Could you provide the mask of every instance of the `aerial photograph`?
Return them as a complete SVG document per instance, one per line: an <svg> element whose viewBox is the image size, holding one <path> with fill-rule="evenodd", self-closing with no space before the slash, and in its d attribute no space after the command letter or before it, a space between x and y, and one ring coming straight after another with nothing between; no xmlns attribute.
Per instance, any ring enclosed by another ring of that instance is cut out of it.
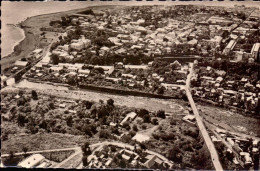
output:
<svg viewBox="0 0 260 171"><path fill-rule="evenodd" d="M85 169L170 170L260 170L260 31L260 1L127 1L59 1L48 0L44 1L1 1L1 164L0 168L40 168Z"/></svg>

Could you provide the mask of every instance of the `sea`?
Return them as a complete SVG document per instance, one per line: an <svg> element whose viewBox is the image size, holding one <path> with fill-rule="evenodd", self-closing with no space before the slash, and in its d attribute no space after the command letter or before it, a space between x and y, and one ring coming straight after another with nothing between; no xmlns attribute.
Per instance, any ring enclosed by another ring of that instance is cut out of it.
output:
<svg viewBox="0 0 260 171"><path fill-rule="evenodd" d="M101 1L79 1L75 2L71 1L62 2L45 0L45 2L34 1L34 2L23 1L18 2L2 1L2 5L1 9L2 13L1 19L2 23L1 28L1 57L4 57L12 53L14 48L18 43L24 39L24 33L22 29L15 25L24 20L28 17L32 17L32 16L50 13L65 11L69 10L82 8L90 6L107 5L154 5L152 4L161 5L168 5L189 4L221 6L234 6L235 4L240 5L259 7L260 2L256 2L250 1L251 2L241 1L237 2L231 1L222 2L216 1L207 2L199 1L201 2L187 1L178 2L180 1L151 1L133 1L127 2L115 0L113 2L105 1L107 2Z"/></svg>

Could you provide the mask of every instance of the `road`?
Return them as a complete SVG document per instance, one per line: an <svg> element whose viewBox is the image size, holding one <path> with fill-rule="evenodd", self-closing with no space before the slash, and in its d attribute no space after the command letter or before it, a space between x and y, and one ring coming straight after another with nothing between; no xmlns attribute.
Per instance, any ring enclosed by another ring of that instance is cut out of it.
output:
<svg viewBox="0 0 260 171"><path fill-rule="evenodd" d="M81 155L82 153L81 148L77 148L75 152L76 153L74 153L66 159L60 163L59 163L55 166L53 167L56 168L69 168L70 165L74 165L72 164L76 162L81 162L82 158L81 160L82 156Z"/></svg>
<svg viewBox="0 0 260 171"><path fill-rule="evenodd" d="M190 90L190 80L193 73L193 65L192 63L190 67L189 68L189 72L190 70L188 77L187 75L186 85L185 90L186 88L186 94L192 109L195 116L196 121L199 129L202 135L210 153L212 161L214 166L217 171L223 170L222 166L219 160L218 154L212 141L203 123L201 116L200 116L193 99Z"/></svg>
<svg viewBox="0 0 260 171"><path fill-rule="evenodd" d="M27 153L25 154L30 154L43 153L56 152L69 151L73 150L75 151L81 148L79 147L75 147L71 148L57 149L47 150L35 151L25 152ZM14 153L15 157L16 155L20 156L18 155L24 155L25 153L23 152L19 152L21 153ZM0 156L2 157L0 158L7 157L9 156L9 154L4 154Z"/></svg>

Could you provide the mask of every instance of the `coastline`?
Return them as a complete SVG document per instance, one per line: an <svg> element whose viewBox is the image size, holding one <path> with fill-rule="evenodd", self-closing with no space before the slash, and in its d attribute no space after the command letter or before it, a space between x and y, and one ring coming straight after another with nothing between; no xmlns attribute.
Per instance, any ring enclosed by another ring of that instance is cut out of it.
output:
<svg viewBox="0 0 260 171"><path fill-rule="evenodd" d="M23 41L24 40L26 36L25 35L25 31L21 28L19 24L12 24L12 27L14 27L19 30L20 34L21 32L22 38L20 40L16 41L16 42L13 46L11 52L7 53L9 54L3 55L2 59L3 58L5 58L9 56L13 53L16 46L22 42L20 41Z"/></svg>
<svg viewBox="0 0 260 171"><path fill-rule="evenodd" d="M26 18L25 20L18 23L15 25L21 29L22 29L24 34L24 38L20 41L16 43L16 44L13 48L13 52L7 56L1 57L1 62L0 60L1 66L1 74L3 74L5 69L10 67L18 60L30 54L35 48L40 46L40 36L41 32L39 29L42 27L49 26L49 22L53 19L59 19L62 17L61 16L70 14L84 10L86 7L84 8L76 9L65 11L52 13L36 15L31 17ZM88 7L86 8L90 8L92 7Z"/></svg>

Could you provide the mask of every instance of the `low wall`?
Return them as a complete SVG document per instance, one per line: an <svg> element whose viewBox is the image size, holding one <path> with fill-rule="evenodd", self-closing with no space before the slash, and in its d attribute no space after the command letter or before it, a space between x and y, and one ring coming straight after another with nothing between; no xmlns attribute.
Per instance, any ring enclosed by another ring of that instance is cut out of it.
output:
<svg viewBox="0 0 260 171"><path fill-rule="evenodd" d="M176 95L177 96L171 96L156 94L149 93L133 90L125 90L112 88L106 87L102 87L90 85L80 85L77 87L84 89L96 91L105 92L115 94L125 95L138 96L154 98L169 99L179 99L181 98Z"/></svg>

